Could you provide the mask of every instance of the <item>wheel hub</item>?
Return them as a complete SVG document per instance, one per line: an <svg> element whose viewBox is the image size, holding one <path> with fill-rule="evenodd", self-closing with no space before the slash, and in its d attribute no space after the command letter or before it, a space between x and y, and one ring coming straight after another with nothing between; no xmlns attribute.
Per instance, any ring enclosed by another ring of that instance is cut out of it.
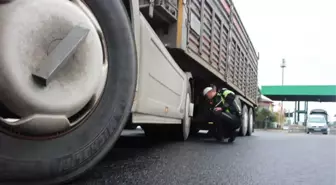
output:
<svg viewBox="0 0 336 185"><path fill-rule="evenodd" d="M42 114L63 115L69 117L75 114L87 104L95 93L100 83L102 77L103 55L103 51L99 36L93 24L83 11L77 6L68 0L17 0L0 6L0 101L4 103L6 107L19 116L24 117L36 114ZM63 66L56 73L46 86L40 85L34 80L33 75L34 71L46 62L52 62L47 60L51 53L69 33L76 26L83 27L89 31L86 37Z"/></svg>
<svg viewBox="0 0 336 185"><path fill-rule="evenodd" d="M190 131L191 122L190 113L189 114L190 110L189 111L190 107L190 97L189 92L186 97L185 109L185 113L183 121L183 135L184 139L187 139L189 135Z"/></svg>
<svg viewBox="0 0 336 185"><path fill-rule="evenodd" d="M253 129L253 122L254 122L253 118L253 114L251 111L249 114L249 128L251 133Z"/></svg>
<svg viewBox="0 0 336 185"><path fill-rule="evenodd" d="M248 114L246 110L244 110L243 117L243 118L242 133L245 134L247 130L248 122Z"/></svg>

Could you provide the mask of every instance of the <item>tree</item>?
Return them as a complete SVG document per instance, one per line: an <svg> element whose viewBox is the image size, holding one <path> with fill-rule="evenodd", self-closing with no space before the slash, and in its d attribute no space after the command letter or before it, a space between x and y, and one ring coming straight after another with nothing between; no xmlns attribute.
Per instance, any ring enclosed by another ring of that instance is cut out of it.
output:
<svg viewBox="0 0 336 185"><path fill-rule="evenodd" d="M274 113L269 110L264 108L258 107L256 113L256 121L257 127L261 128L268 127L268 123L269 124L273 122L276 121L276 117ZM267 122L267 125L265 125L265 122Z"/></svg>
<svg viewBox="0 0 336 185"><path fill-rule="evenodd" d="M281 113L281 111L276 112L274 113L275 119L275 121L279 123L281 125L283 125L284 121L285 123L286 118L284 113Z"/></svg>
<svg viewBox="0 0 336 185"><path fill-rule="evenodd" d="M257 110L256 121L263 121L267 118L265 117L269 117L271 122L276 121L276 118L274 113L267 109L263 108L258 108Z"/></svg>

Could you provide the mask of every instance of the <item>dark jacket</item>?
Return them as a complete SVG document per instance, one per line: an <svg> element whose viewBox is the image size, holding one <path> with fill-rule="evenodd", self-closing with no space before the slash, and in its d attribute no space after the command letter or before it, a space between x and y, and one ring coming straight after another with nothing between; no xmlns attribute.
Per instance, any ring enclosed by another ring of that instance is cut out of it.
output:
<svg viewBox="0 0 336 185"><path fill-rule="evenodd" d="M240 105L237 105L236 100L235 102L236 97L235 93L227 89L221 89L221 90L217 92L216 96L211 100L210 99L211 108L210 108L212 112L216 107L221 107L222 109L222 111L240 116L241 114L241 110Z"/></svg>

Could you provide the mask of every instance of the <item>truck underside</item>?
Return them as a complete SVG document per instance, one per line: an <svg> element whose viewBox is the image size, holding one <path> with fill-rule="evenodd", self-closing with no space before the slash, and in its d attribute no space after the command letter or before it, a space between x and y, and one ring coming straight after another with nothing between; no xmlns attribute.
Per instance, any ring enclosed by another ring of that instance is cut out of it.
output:
<svg viewBox="0 0 336 185"><path fill-rule="evenodd" d="M257 62L258 58L235 9L231 1L201 1L189 0L187 1L167 0L158 2L152 4L147 1L140 1L140 10L165 45L176 62L182 70L192 74L192 78L190 82L192 90L192 99L194 103L194 109L192 126L194 130L204 129L208 128L205 116L207 111L205 103L201 93L203 89L211 84L219 88L226 87L233 90L239 95L246 118L240 131L242 135L250 135L253 129L254 117L254 108L256 104L257 94Z"/></svg>

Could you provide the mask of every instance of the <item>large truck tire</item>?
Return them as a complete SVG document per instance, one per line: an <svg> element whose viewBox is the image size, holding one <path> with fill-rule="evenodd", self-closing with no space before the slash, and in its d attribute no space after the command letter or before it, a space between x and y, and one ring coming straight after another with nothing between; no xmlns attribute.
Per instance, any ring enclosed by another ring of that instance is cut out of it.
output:
<svg viewBox="0 0 336 185"><path fill-rule="evenodd" d="M13 128L7 129L1 121L0 126L0 184L31 185L38 185L59 184L74 179L88 170L100 161L114 145L124 127L130 112L135 92L137 69L134 38L128 16L120 0L85 0L85 4L95 17L100 25L106 45L107 66L106 81L102 86L103 90L99 99L88 115L73 127L66 131L48 136L30 136L20 133L12 132ZM17 51L17 57L26 52L13 47L26 42L25 38L8 38L8 36L21 36L22 34L16 32L25 30L21 27L26 26L27 30L33 30L41 35L53 32L62 31L62 27L52 31L46 30L62 21L70 24L78 20L73 17L86 15L70 1L62 0L17 0L0 6L0 71L4 65L9 65L15 61L6 61L6 51ZM21 19L28 22L37 17L48 20L38 27L30 28L28 23L17 27L9 33L5 24L9 23L9 27ZM85 42L82 51L76 51L77 57L85 52L88 56L92 50L84 50L91 45ZM45 14L41 17L40 12L56 12L56 19ZM63 11L66 15L70 15L68 23L67 18L57 14ZM1 92L7 89L0 83ZM20 96L13 92L8 96ZM28 16L27 12L36 13ZM93 38L95 33L89 32ZM35 37L28 38L30 42ZM19 40L22 43L14 43ZM20 114L23 110L17 110ZM49 20L54 22L48 24ZM100 62L94 60L90 62ZM77 66L78 71L81 66ZM81 84L85 86L90 84ZM3 42L11 40L11 42Z"/></svg>
<svg viewBox="0 0 336 185"><path fill-rule="evenodd" d="M180 141L184 141L187 140L190 134L191 126L191 118L189 115L190 107L190 103L192 103L192 93L190 83L187 88L187 92L185 102L185 110L184 108L185 113L183 118L182 120L182 124L178 125L172 125L173 129L172 128L173 135L173 139Z"/></svg>
<svg viewBox="0 0 336 185"><path fill-rule="evenodd" d="M254 116L254 110L251 106L248 111L248 125L247 134L245 135L250 136L251 136L253 132L254 126L254 119L255 121Z"/></svg>
<svg viewBox="0 0 336 185"><path fill-rule="evenodd" d="M181 120L181 124L144 124L141 126L145 133L146 137L156 140L157 139L172 140L179 141L183 141L187 140L190 134L191 126L191 118L189 115L190 104L192 101L192 93L190 84L187 88L187 92L186 96L184 109L185 113L183 119Z"/></svg>
<svg viewBox="0 0 336 185"><path fill-rule="evenodd" d="M242 123L240 128L239 131L239 135L242 136L246 136L248 128L248 109L246 105L244 103L242 110L242 120L241 118Z"/></svg>

